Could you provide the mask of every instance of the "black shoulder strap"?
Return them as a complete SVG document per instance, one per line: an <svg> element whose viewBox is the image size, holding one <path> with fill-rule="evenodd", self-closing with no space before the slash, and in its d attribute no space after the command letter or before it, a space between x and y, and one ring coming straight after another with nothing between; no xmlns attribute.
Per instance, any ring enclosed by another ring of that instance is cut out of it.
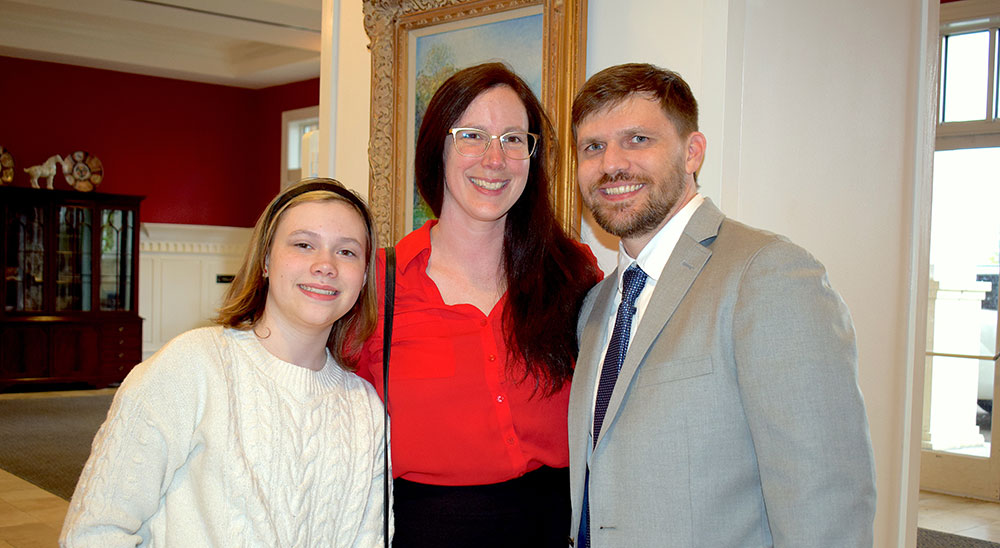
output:
<svg viewBox="0 0 1000 548"><path fill-rule="evenodd" d="M395 279L395 255L393 247L386 247L385 252L385 286L384 309L383 352L383 389L384 411L384 507L384 547L389 548L389 517L391 510L389 506L389 491L392 478L390 474L389 459L389 444L388 440L389 432L389 369L393 319Z"/></svg>

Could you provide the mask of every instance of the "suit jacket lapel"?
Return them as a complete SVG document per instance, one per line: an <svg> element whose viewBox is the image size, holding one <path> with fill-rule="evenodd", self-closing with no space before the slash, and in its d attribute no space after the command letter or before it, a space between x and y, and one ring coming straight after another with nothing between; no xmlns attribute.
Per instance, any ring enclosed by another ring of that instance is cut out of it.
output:
<svg viewBox="0 0 1000 548"><path fill-rule="evenodd" d="M652 343L665 328L670 318L713 253L707 246L717 235L724 215L707 197L704 203L697 209L683 232L658 279L656 286L641 320L630 343L605 415L604 426L598 440L598 444L610 429L621 407L629 387Z"/></svg>

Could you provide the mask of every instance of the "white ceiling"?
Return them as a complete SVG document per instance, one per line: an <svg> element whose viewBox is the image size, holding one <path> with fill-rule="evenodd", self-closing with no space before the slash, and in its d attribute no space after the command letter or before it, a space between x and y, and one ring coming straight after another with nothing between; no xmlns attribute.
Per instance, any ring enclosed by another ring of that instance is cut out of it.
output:
<svg viewBox="0 0 1000 548"><path fill-rule="evenodd" d="M318 77L320 70L321 0L0 0L0 55L256 89Z"/></svg>

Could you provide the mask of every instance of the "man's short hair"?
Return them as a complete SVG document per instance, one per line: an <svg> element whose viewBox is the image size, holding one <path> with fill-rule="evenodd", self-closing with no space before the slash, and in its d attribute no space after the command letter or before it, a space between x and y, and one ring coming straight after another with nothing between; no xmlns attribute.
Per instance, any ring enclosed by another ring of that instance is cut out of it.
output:
<svg viewBox="0 0 1000 548"><path fill-rule="evenodd" d="M593 75L584 85L575 97L572 110L572 123L574 136L579 125L586 117L599 111L612 107L633 95L642 95L659 102L665 114L675 127L680 137L685 137L698 130L698 109L697 102L689 86L678 73L649 64L639 63L630 63L609 67Z"/></svg>

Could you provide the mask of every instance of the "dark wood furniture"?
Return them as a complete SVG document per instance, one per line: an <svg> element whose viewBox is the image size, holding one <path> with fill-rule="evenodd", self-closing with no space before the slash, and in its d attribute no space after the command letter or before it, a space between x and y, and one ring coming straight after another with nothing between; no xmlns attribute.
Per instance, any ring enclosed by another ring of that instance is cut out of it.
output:
<svg viewBox="0 0 1000 548"><path fill-rule="evenodd" d="M0 314L0 390L18 383L56 383L83 382L98 386L119 382L141 359L141 321L138 312L139 207L144 197L0 186L0 251L4 276Z"/></svg>

